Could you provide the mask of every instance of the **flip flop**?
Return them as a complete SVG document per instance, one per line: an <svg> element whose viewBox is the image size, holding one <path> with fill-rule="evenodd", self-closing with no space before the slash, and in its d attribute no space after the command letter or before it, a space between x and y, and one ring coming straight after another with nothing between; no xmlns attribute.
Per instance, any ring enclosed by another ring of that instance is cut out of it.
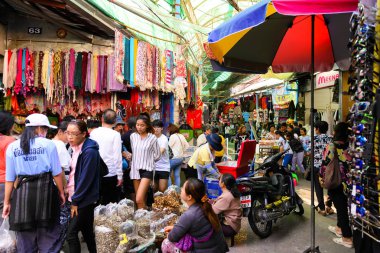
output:
<svg viewBox="0 0 380 253"><path fill-rule="evenodd" d="M342 234L338 234L340 233L336 232L336 230L335 226L328 226L328 230L333 233L338 237L341 238L342 236Z"/></svg>
<svg viewBox="0 0 380 253"><path fill-rule="evenodd" d="M338 244L342 245L348 248L353 248L353 244L352 242L350 243L343 241L343 239L341 238L333 238L333 241Z"/></svg>

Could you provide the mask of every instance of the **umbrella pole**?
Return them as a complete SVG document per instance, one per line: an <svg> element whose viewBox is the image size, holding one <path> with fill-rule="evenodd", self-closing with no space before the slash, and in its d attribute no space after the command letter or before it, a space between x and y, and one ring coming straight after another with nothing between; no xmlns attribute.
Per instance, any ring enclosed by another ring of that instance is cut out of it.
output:
<svg viewBox="0 0 380 253"><path fill-rule="evenodd" d="M311 204L310 208L311 214L311 231L310 235L311 239L311 243L310 247L303 253L320 253L319 246L315 247L315 217L314 194L314 139L314 58L314 54L315 22L315 15L311 15L311 73L310 71L311 79L311 111L310 115L311 121Z"/></svg>

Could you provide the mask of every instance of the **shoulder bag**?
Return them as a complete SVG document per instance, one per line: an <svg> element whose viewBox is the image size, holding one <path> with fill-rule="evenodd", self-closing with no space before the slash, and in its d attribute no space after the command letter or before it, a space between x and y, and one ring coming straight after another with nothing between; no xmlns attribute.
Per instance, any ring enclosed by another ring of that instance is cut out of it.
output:
<svg viewBox="0 0 380 253"><path fill-rule="evenodd" d="M322 187L326 189L334 189L338 187L342 182L342 180L340 170L340 164L338 155L335 146L334 148L334 156L326 167L325 172L323 176L322 183Z"/></svg>

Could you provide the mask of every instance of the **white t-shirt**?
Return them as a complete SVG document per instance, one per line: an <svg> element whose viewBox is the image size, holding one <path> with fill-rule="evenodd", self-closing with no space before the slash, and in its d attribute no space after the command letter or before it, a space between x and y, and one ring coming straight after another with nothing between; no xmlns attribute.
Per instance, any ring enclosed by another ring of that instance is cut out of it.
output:
<svg viewBox="0 0 380 253"><path fill-rule="evenodd" d="M70 171L70 164L71 158L69 153L67 149L66 150L66 145L60 140L54 140L54 139L52 140L56 146L60 162L62 168L64 169L67 180L68 178L68 174Z"/></svg>
<svg viewBox="0 0 380 253"><path fill-rule="evenodd" d="M207 143L206 135L203 133L197 138L197 147L199 147L204 144Z"/></svg>
<svg viewBox="0 0 380 253"><path fill-rule="evenodd" d="M184 152L188 149L189 145L187 141L183 135L181 134L175 133L177 134L172 134L169 139L169 145L172 150L173 154L173 158L181 158L184 156Z"/></svg>
<svg viewBox="0 0 380 253"><path fill-rule="evenodd" d="M105 177L109 177L117 175L118 180L122 179L123 174L122 169L122 142L121 138L120 133L112 129L103 127L99 127L92 131L90 135L90 138L98 143L99 147L99 152L101 157L107 166L110 173Z"/></svg>
<svg viewBox="0 0 380 253"><path fill-rule="evenodd" d="M161 157L155 164L155 170L158 171L163 171L170 172L170 165L168 149L168 140L166 136L164 135L162 135L157 139L160 149L165 149L164 153L162 155L161 153Z"/></svg>

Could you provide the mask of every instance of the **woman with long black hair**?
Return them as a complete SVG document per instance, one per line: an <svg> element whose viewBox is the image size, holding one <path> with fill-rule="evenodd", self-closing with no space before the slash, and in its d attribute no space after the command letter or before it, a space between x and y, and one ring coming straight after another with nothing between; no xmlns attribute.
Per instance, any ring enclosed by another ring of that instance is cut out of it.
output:
<svg viewBox="0 0 380 253"><path fill-rule="evenodd" d="M222 175L220 179L219 184L222 190L222 193L215 201L212 206L213 210L217 215L222 214L223 218L221 221L222 230L224 235L228 237L232 236L238 233L241 227L242 212L240 199L240 195L235 178L231 174L227 173Z"/></svg>
<svg viewBox="0 0 380 253"><path fill-rule="evenodd" d="M151 124L150 118L145 114L141 114L136 121L136 132L132 133L130 138L132 151L132 162L131 166L130 177L133 181L134 186L136 194L136 203L138 209L146 208L146 199L150 184L154 177L155 163L159 160L161 156L160 149L157 138L153 133L153 128Z"/></svg>
<svg viewBox="0 0 380 253"><path fill-rule="evenodd" d="M65 199L63 188L63 175L56 147L54 143L50 140L46 139L48 128L57 128L54 126L50 125L48 118L44 115L40 114L32 114L27 117L25 122L26 127L20 139L10 144L6 152L6 179L3 218L9 217L10 229L17 232L17 248L18 252L59 252L61 246L55 243L60 235L59 212L59 202L64 205Z"/></svg>
<svg viewBox="0 0 380 253"><path fill-rule="evenodd" d="M337 210L337 226L329 226L328 229L337 236L333 241L348 248L353 248L352 233L349 223L348 208L348 200L344 190L346 188L347 176L349 169L349 162L353 159L348 155L350 128L348 124L343 122L339 122L334 129L333 143L327 146L324 154L324 158L322 162L322 167L320 171L322 179L327 165L334 159L334 155L338 157L339 161L342 183L336 188L328 190L328 194Z"/></svg>
<svg viewBox="0 0 380 253"><path fill-rule="evenodd" d="M165 253L179 252L180 249L174 243L180 242L185 237L191 237L191 241L193 242L193 247L189 250L190 252L209 253L223 253L228 251L228 247L224 238L219 220L207 198L205 186L201 180L193 178L191 178L186 181L181 189L181 199L189 208L180 218L174 226L165 227L164 230L168 234L168 238L162 243L162 252Z"/></svg>

